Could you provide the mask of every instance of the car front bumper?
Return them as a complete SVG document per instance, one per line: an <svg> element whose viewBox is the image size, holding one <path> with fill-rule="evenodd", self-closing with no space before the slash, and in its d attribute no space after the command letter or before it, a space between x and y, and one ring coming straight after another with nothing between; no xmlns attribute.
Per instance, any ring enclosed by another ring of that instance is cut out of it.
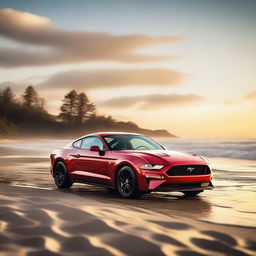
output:
<svg viewBox="0 0 256 256"><path fill-rule="evenodd" d="M164 183L156 188L155 191L160 191L164 192L177 191L181 192L186 191L192 191L209 190L214 188L214 187L211 181L206 182L204 181L200 182L191 182L173 183Z"/></svg>
<svg viewBox="0 0 256 256"><path fill-rule="evenodd" d="M175 176L168 176L165 172L153 171L146 171L144 170L140 173L142 174L141 179L141 190L158 191L194 191L212 189L214 187L211 181L212 179L212 174L202 175L197 175Z"/></svg>

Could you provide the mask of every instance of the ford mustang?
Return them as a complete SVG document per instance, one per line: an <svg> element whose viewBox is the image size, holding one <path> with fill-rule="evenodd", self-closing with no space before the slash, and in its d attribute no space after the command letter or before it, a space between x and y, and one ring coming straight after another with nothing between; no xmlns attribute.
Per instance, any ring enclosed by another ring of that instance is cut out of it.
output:
<svg viewBox="0 0 256 256"><path fill-rule="evenodd" d="M58 188L69 188L75 182L104 186L117 191L123 198L136 198L145 193L149 193L152 191L178 191L182 192L187 196L195 196L207 189L214 188L211 181L212 173L207 160L203 157L199 155L191 153L184 153L173 151L168 151L161 145L155 141L142 135L131 133L103 132L86 135L77 139L60 149L54 149L50 156L51 164L51 173Z"/></svg>

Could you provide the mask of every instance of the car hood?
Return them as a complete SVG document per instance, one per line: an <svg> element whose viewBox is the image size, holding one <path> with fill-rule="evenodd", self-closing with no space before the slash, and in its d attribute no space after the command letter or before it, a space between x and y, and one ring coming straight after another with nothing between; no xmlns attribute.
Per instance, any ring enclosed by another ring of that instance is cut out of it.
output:
<svg viewBox="0 0 256 256"><path fill-rule="evenodd" d="M182 163L187 162L191 164L193 163L196 164L207 164L205 160L199 155L192 153L188 153L175 151L161 150L129 150L125 151L119 151L119 153L123 153L125 154L137 156L142 158L148 162L153 164L168 163Z"/></svg>

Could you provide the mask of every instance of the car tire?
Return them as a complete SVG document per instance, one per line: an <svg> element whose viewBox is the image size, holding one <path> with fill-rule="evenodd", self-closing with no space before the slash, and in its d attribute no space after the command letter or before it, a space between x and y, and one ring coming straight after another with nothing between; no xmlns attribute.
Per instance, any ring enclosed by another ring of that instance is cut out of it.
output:
<svg viewBox="0 0 256 256"><path fill-rule="evenodd" d="M70 179L68 174L67 169L64 163L60 161L59 161L55 164L54 168L54 172L53 175L55 183L58 188L69 188L71 187L73 183Z"/></svg>
<svg viewBox="0 0 256 256"><path fill-rule="evenodd" d="M202 190L200 191L185 191L183 192L186 197L193 197L197 195L202 192L204 191Z"/></svg>
<svg viewBox="0 0 256 256"><path fill-rule="evenodd" d="M120 170L119 168L116 178L116 184L117 190L120 196L124 198L138 198L143 194L138 188L137 178L135 173L131 167L127 166L123 166Z"/></svg>

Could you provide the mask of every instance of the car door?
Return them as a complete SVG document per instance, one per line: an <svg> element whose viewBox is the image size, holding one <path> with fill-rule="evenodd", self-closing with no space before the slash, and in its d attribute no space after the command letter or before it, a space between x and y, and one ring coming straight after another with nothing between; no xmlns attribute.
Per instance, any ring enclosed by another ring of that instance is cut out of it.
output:
<svg viewBox="0 0 256 256"><path fill-rule="evenodd" d="M104 145L100 138L96 136L91 136L83 138L80 148L76 157L75 170L76 171L72 173L78 175L80 179L89 182L104 184L106 184L107 179L106 172L106 154L107 154L105 150ZM101 150L100 152L94 151L90 151L90 146L98 146Z"/></svg>

